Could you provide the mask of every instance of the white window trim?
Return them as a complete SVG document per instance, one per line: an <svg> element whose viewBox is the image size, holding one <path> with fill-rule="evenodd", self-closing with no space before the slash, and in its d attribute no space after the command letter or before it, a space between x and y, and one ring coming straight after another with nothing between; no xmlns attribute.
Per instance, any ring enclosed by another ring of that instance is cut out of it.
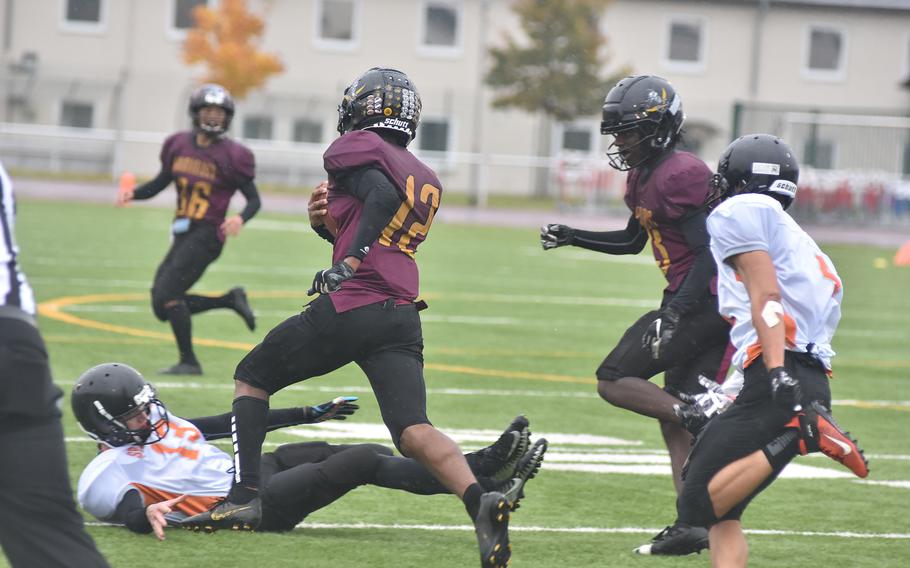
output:
<svg viewBox="0 0 910 568"><path fill-rule="evenodd" d="M98 116L98 105L96 101L79 98L65 97L57 99L56 112L56 117L55 124L61 128L77 128L82 129L85 127L75 127L61 124L63 115L63 105L66 103L71 103L84 104L92 108L92 120L93 124L87 129L95 130L98 128L95 120Z"/></svg>
<svg viewBox="0 0 910 568"><path fill-rule="evenodd" d="M463 3L452 0L422 0L418 5L418 17L419 27L417 37L417 53L422 56L444 59L455 59L463 55L463 38L465 25ZM456 14L455 44L451 46L428 45L424 43L426 32L426 12L431 5L440 5L452 8Z"/></svg>
<svg viewBox="0 0 910 568"><path fill-rule="evenodd" d="M552 147L554 155L565 155L569 153L573 155L583 155L589 157L597 157L600 153L602 138L600 134L600 121L589 121L579 120L577 121L563 122L557 123L556 128L553 129ZM568 128L575 130L585 130L589 131L591 138L591 149L585 153L579 150L563 148L563 139L565 132Z"/></svg>
<svg viewBox="0 0 910 568"><path fill-rule="evenodd" d="M823 23L809 23L804 27L801 72L803 78L811 81L844 82L847 77L847 55L849 47L849 42L846 29L842 26ZM813 31L835 32L841 35L842 47L839 58L838 68L832 71L813 69L809 67L809 63L811 43L811 35Z"/></svg>
<svg viewBox="0 0 910 568"><path fill-rule="evenodd" d="M448 126L446 145L447 149L443 151L428 150L420 149L418 144L414 146L414 153L419 157L434 162L444 168L444 171L449 171L456 166L456 153L454 148L454 144L456 139L456 122L454 118L450 116L440 115L432 115L422 114L420 123L429 122L445 122ZM418 126L418 133L417 138L420 138L420 126Z"/></svg>
<svg viewBox="0 0 910 568"><path fill-rule="evenodd" d="M904 59L903 72L900 81L902 82L910 79L910 32L905 34L904 45Z"/></svg>
<svg viewBox="0 0 910 568"><path fill-rule="evenodd" d="M707 68L708 43L709 39L707 21L704 17L687 14L670 14L665 19L661 47L661 67L666 70L686 74L703 74ZM674 23L694 24L699 30L700 36L698 56L698 60L694 62L677 61L669 58L669 52L671 41L671 31Z"/></svg>
<svg viewBox="0 0 910 568"><path fill-rule="evenodd" d="M361 40L362 0L352 0L353 7L352 22L352 30L353 38L349 40L326 39L321 37L321 25L324 0L316 0L313 4L313 36L312 45L317 49L325 51L348 52L352 52L359 49Z"/></svg>
<svg viewBox="0 0 910 568"><path fill-rule="evenodd" d="M165 34L168 39L176 41L182 41L186 39L187 34L187 30L176 28L173 23L176 13L176 6L177 0L166 0L167 6L165 10ZM219 5L219 0L207 0L207 6L211 9L216 9Z"/></svg>
<svg viewBox="0 0 910 568"><path fill-rule="evenodd" d="M82 34L104 34L107 30L109 0L100 0L100 9L99 20L97 23L77 22L72 22L66 18L68 0L60 0L59 5L59 14L58 27L61 31Z"/></svg>

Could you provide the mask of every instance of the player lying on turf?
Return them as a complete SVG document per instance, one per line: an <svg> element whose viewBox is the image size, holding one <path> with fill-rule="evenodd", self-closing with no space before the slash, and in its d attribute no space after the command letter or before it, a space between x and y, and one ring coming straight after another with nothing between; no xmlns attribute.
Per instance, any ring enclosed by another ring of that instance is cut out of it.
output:
<svg viewBox="0 0 910 568"><path fill-rule="evenodd" d="M88 465L79 478L78 497L82 507L100 520L120 524L138 533L153 532L162 540L166 525L179 526L182 518L205 511L227 494L232 482L232 459L209 441L230 436L230 414L186 420L169 413L152 386L138 371L124 364L110 363L91 368L76 381L71 398L74 414L84 430L98 442L100 452ZM390 448L376 444L333 445L323 442L285 444L262 456L262 483L263 517L259 531L290 531L310 513L327 505L358 486L369 484L425 495L448 492L424 467L414 460L393 456ZM548 445L544 438L530 445L527 419L522 416L515 419L495 444L465 457L484 489L501 491L516 509L526 482L537 474ZM358 409L353 397L340 397L319 406L273 409L268 415L268 430L335 419L341 421Z"/></svg>

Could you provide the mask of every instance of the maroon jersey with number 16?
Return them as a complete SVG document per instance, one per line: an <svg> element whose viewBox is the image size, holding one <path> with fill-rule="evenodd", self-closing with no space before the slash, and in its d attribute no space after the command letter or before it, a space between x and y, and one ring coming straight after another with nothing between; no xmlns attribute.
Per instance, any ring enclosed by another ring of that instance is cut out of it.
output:
<svg viewBox="0 0 910 568"><path fill-rule="evenodd" d="M418 247L425 239L441 199L442 187L435 173L405 148L384 140L377 134L368 130L360 130L347 133L334 141L324 154L324 165L329 181L328 204L329 214L337 223L337 233L333 253L333 264L344 258L354 238L364 203L336 183L336 179L347 170L373 167L382 171L399 192L403 202L389 224L364 258L354 277L344 282L339 290L330 296L337 312L341 312L390 298L403 302L415 301L419 293L418 269L414 257Z"/></svg>
<svg viewBox="0 0 910 568"><path fill-rule="evenodd" d="M174 218L187 218L220 226L223 222L232 196L239 187L255 177L254 157L250 150L238 142L225 138L216 141L206 148L195 145L193 132L186 131L174 134L167 138L161 150L162 170L171 174L177 188L177 206Z"/></svg>

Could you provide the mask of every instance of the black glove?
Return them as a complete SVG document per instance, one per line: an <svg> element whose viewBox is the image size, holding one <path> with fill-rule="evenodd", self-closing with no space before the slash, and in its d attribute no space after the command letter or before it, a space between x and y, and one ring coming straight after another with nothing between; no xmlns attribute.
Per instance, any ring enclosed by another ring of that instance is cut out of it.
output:
<svg viewBox="0 0 910 568"><path fill-rule="evenodd" d="M353 403L359 398L355 396L339 396L331 401L312 407L304 407L305 415L307 419L307 423L316 423L328 420L344 420L349 416L359 409L359 405Z"/></svg>
<svg viewBox="0 0 910 568"><path fill-rule="evenodd" d="M801 410L800 401L802 397L801 389L799 383L789 375L784 367L775 367L769 371L769 375L771 382L772 397L775 403L784 410L796 412Z"/></svg>
<svg viewBox="0 0 910 568"><path fill-rule="evenodd" d="M544 250L548 250L559 247L571 244L574 237L574 229L565 225L559 224L548 224L541 227L540 236L540 241Z"/></svg>
<svg viewBox="0 0 910 568"><path fill-rule="evenodd" d="M666 348L667 344L671 341L678 327L680 316L672 307L668 306L660 311L658 316L650 325L642 337L642 347L651 350L652 358L657 359L660 357L661 349Z"/></svg>
<svg viewBox="0 0 910 568"><path fill-rule="evenodd" d="M329 294L338 290L343 282L353 277L355 273L353 269L346 263L342 260L337 263L328 269L317 272L315 276L311 287L307 293L308 296L316 293L323 294Z"/></svg>

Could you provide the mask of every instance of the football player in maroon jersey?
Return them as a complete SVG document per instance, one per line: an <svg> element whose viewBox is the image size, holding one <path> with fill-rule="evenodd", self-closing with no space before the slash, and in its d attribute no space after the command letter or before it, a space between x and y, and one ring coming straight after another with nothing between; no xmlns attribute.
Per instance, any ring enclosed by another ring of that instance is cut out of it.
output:
<svg viewBox="0 0 910 568"><path fill-rule="evenodd" d="M603 107L601 133L612 138L607 155L614 169L629 171L624 201L632 213L624 230L603 232L587 231L556 224L545 225L540 232L544 250L571 245L609 254L638 254L650 239L655 261L667 280L660 308L642 315L627 331L597 369L598 394L609 403L658 420L670 455L675 489L682 490L681 471L693 439L689 431L697 431L705 418L698 412L689 413L676 394L693 395L705 392L698 375L722 382L730 362L727 353L729 325L717 312L716 269L710 251L705 219L709 211L711 170L699 157L676 148L684 118L681 99L670 83L660 77L645 75L622 78L608 94ZM637 551L648 554L687 554L707 547L707 530L674 523ZM666 376L663 390L649 380L662 371Z"/></svg>
<svg viewBox="0 0 910 568"><path fill-rule="evenodd" d="M188 106L194 129L175 133L166 139L161 150L161 169L155 178L132 191L128 186L120 190L117 203L120 207L131 201L148 199L161 192L173 182L177 190L177 204L172 227L173 240L170 249L156 271L151 292L152 309L158 320L170 322L179 352L179 363L161 370L160 374L181 375L201 375L203 370L192 348L191 315L213 309L228 308L237 312L251 331L255 326L255 319L244 290L237 287L217 297L190 294L186 293L199 279L210 264L221 254L226 236L236 236L260 208L260 198L254 182L255 168L253 153L243 145L225 136L234 114L235 104L229 92L219 85L207 84L198 88L191 96ZM228 204L237 189L244 195L247 204L240 213L226 218Z"/></svg>
<svg viewBox="0 0 910 568"><path fill-rule="evenodd" d="M427 236L442 195L442 187L435 173L406 149L416 133L422 102L412 81L402 71L373 67L348 86L339 107L338 137L323 154L328 183L310 203L310 221L320 235L333 243L332 267L316 273L310 292L320 294L305 311L276 326L236 367L233 410L236 475L227 499L210 510L186 520L184 524L214 529L233 526L238 519L255 528L261 517L259 462L270 395L293 383L330 372L354 361L367 375L395 445L405 455L424 465L448 490L461 498L475 525L482 566L505 566L510 558L508 527L511 503L501 492L482 490L456 443L432 426L426 414L426 392L423 374L423 341L419 311L427 306L418 297L417 249ZM325 204L314 209L314 201Z"/></svg>

